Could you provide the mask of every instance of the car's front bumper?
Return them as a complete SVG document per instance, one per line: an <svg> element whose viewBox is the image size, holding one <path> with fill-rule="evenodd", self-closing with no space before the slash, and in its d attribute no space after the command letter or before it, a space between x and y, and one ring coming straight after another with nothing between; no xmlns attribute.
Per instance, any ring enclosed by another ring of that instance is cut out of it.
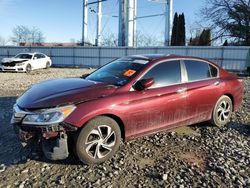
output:
<svg viewBox="0 0 250 188"><path fill-rule="evenodd" d="M25 66L3 66L3 65L0 67L3 72L25 72Z"/></svg>
<svg viewBox="0 0 250 188"><path fill-rule="evenodd" d="M21 110L15 105L14 108L14 113L11 120L11 124L13 125L15 131L21 142L23 146L28 144L41 142L43 152L46 157L47 158L51 160L61 160L67 158L69 154L68 149L68 137L67 133L70 132L75 131L78 129L77 128L68 124L62 122L62 123L47 125L30 125L22 124L22 121L25 116L25 115L29 113Z"/></svg>

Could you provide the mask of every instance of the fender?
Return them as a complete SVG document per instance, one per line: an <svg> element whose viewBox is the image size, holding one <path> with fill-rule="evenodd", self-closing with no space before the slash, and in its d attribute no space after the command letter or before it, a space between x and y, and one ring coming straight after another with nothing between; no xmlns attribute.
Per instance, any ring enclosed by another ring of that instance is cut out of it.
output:
<svg viewBox="0 0 250 188"><path fill-rule="evenodd" d="M91 119L97 116L107 114L113 115L119 117L122 121L125 116L126 116L125 112L127 109L125 105L123 105L123 101L127 101L128 99L127 95L123 94L118 95L114 96L114 95L102 98L102 99L87 101L77 105L77 107L74 112L74 115L70 115L63 121L77 127L81 127L87 122Z"/></svg>

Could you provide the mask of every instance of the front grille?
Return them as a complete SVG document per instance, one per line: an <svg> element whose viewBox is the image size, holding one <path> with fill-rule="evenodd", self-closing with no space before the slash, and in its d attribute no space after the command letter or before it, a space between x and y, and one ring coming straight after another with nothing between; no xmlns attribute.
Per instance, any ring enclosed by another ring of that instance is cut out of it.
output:
<svg viewBox="0 0 250 188"><path fill-rule="evenodd" d="M11 62L9 63L2 63L3 66L8 67L15 67L16 66L16 62Z"/></svg>
<svg viewBox="0 0 250 188"><path fill-rule="evenodd" d="M38 125L20 125L20 127L23 131L32 132L38 132L36 131L41 132L56 132L64 130L60 125L56 124L54 125L46 125L42 126Z"/></svg>

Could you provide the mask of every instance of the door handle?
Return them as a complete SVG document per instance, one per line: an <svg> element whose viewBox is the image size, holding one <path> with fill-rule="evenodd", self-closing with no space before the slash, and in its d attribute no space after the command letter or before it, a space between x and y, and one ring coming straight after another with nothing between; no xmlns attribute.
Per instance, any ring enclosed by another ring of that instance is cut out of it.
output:
<svg viewBox="0 0 250 188"><path fill-rule="evenodd" d="M187 89L185 88L181 88L177 90L177 93L182 93L186 92Z"/></svg>
<svg viewBox="0 0 250 188"><path fill-rule="evenodd" d="M221 83L218 81L217 81L213 84L216 86L217 86Z"/></svg>

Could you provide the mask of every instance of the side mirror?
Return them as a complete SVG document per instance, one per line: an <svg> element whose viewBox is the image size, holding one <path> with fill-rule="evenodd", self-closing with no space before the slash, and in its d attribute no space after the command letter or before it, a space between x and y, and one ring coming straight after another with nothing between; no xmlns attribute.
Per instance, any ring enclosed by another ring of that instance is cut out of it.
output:
<svg viewBox="0 0 250 188"><path fill-rule="evenodd" d="M88 74L84 74L80 77L82 78L85 78L90 75L89 73Z"/></svg>
<svg viewBox="0 0 250 188"><path fill-rule="evenodd" d="M36 57L32 58L35 60L38 58Z"/></svg>
<svg viewBox="0 0 250 188"><path fill-rule="evenodd" d="M136 82L133 87L135 90L140 91L144 90L150 87L154 84L154 80L153 78L149 78L147 79L143 79Z"/></svg>

